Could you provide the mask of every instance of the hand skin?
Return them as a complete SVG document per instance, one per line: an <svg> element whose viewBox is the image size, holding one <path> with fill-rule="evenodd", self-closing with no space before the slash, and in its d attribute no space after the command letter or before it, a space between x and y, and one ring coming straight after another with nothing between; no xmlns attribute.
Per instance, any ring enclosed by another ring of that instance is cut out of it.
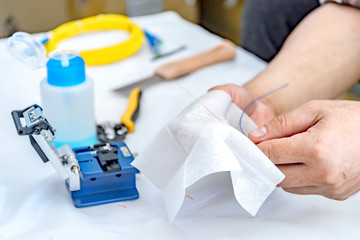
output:
<svg viewBox="0 0 360 240"><path fill-rule="evenodd" d="M279 116L264 126L268 133L264 137L256 138L256 133L252 131L249 136L284 173L286 178L279 186L289 192L301 194L319 194L333 199L344 200L359 190L360 186L360 152L360 127L358 123L360 116L360 103L343 101L310 101L316 99L333 99L356 83L360 78L360 10L355 8L331 3L327 3L306 16L287 38L278 54L260 74L242 88L234 85L226 85L213 88L223 90L230 94L234 103L241 107L256 98L288 82L287 87L259 101L247 112L260 127L273 116ZM282 115L294 109L295 111ZM305 103L301 108L295 109Z"/></svg>
<svg viewBox="0 0 360 240"><path fill-rule="evenodd" d="M287 83L290 85L274 94L262 99L262 102L269 106L276 115L285 113L311 100L320 99L333 99L348 89L360 79L360 9L331 3L327 3L312 12L302 20L298 26L293 30L284 43L280 51L264 70L251 81L243 87L255 98Z"/></svg>
<svg viewBox="0 0 360 240"><path fill-rule="evenodd" d="M318 194L333 199L340 200L344 200L360 190L360 128L359 124L360 114L360 102L333 100L331 101L322 100L318 101L311 101L298 108L284 115L280 115L261 128L250 133L249 137L269 158L284 173L286 177L278 186L283 188L287 192L299 194Z"/></svg>
<svg viewBox="0 0 360 240"><path fill-rule="evenodd" d="M232 102L242 109L245 109L248 104L253 100L253 97L249 94L245 88L232 84L226 84L228 85L216 86L208 91L215 90L222 90L228 93L232 98ZM256 101L251 105L249 107L246 111L247 115L251 117L254 122L259 126L263 126L264 124L268 122L275 117L275 114L269 106L260 101Z"/></svg>
<svg viewBox="0 0 360 240"><path fill-rule="evenodd" d="M264 70L252 80L246 84L243 88L233 84L229 84L212 88L226 91L231 95L233 102L243 109L252 100L288 83L288 86L255 103L246 113L256 122L258 126L262 126L274 116L287 112L311 100L318 99L332 99L347 90L360 79L360 9L331 3L327 3L310 13L293 31L286 40L280 51Z"/></svg>

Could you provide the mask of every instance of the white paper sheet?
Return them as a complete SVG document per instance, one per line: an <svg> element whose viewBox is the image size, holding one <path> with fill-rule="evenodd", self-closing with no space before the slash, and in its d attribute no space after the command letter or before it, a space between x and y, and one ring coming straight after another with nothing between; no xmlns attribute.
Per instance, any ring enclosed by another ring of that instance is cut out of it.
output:
<svg viewBox="0 0 360 240"><path fill-rule="evenodd" d="M165 206L170 220L174 219L182 206L187 189L200 180L211 174L222 172L230 172L235 197L241 206L254 217L263 203L279 183L283 180L284 176L280 171L248 138L239 131L239 121L242 111L231 102L231 97L223 91L211 91L188 106L178 117L171 121L162 129L149 146L133 163L163 194ZM245 134L258 127L249 117L244 115L242 124Z"/></svg>

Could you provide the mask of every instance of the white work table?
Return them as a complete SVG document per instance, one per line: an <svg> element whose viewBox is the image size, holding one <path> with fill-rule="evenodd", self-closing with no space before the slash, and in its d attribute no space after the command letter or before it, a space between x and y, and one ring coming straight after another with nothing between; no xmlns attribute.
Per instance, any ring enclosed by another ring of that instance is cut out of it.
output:
<svg viewBox="0 0 360 240"><path fill-rule="evenodd" d="M45 69L33 70L14 59L5 48L6 38L0 41L0 116L1 120L0 183L0 239L47 240L74 239L78 240L145 239L360 239L360 199L357 195L343 202L330 200L320 196L303 196L290 194L278 189L271 195L255 217L248 215L236 202L234 196L218 194L196 208L181 212L171 224L165 213L157 207L159 199L154 197L153 187L142 174L138 174L136 179L140 198L136 200L83 208L75 208L63 181L57 174L50 163L44 164L31 146L27 137L17 136L10 112L14 110L21 110L35 103L40 104L40 80L46 76ZM95 81L95 91L96 118L99 123L106 120L118 121L127 106L127 98L111 92L113 88L150 75L155 68L165 63L211 49L220 43L221 39L198 26L187 22L174 13L168 12L150 16L133 18L139 25L162 38L165 43L176 46L186 45L186 50L156 61L151 61L152 55L146 43L136 55L117 63L101 66L87 67L87 74ZM238 47L236 60L208 67L185 77L175 82L163 82L144 90L135 132L128 135L125 141L132 152L141 153L160 129L195 99L191 95L199 97L214 85L229 83L244 84L262 70L267 65L253 55ZM230 190L232 186L223 186Z"/></svg>

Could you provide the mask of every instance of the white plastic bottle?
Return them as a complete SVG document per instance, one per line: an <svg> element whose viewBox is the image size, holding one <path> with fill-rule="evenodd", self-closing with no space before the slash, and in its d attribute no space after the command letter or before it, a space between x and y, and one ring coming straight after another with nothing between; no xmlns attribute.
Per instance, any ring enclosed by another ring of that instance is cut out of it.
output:
<svg viewBox="0 0 360 240"><path fill-rule="evenodd" d="M7 40L7 49L15 58L34 69L46 66L47 70L47 77L41 81L41 104L45 116L56 131L55 145L59 147L64 144L68 144L72 147L89 146L97 143L96 128L94 114L94 102L93 83L91 79L85 75L85 64L83 59L73 52L59 52L48 60L46 56L46 50L42 43L33 38L30 34L22 32L17 32Z"/></svg>
<svg viewBox="0 0 360 240"><path fill-rule="evenodd" d="M96 129L94 113L94 98L93 83L92 79L85 75L85 64L83 59L79 56L70 52L64 52L55 55L49 59L46 65L47 71L47 77L42 80L40 85L41 91L41 105L44 111L44 115L56 131L56 138L53 140L57 148L65 144L70 144L71 148L92 145L97 143Z"/></svg>

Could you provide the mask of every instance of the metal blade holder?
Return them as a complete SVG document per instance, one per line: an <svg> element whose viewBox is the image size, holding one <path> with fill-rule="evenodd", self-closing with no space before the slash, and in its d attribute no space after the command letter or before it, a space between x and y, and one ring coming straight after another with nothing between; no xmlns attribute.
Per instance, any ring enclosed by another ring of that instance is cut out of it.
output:
<svg viewBox="0 0 360 240"><path fill-rule="evenodd" d="M78 161L73 151L69 145L64 145L60 148L56 148L52 140L55 138L54 130L43 115L42 108L37 105L33 105L23 110L11 112L18 134L22 136L29 135L30 142L44 163L50 161L58 173L66 182L70 191L76 191L80 190L80 169Z"/></svg>

